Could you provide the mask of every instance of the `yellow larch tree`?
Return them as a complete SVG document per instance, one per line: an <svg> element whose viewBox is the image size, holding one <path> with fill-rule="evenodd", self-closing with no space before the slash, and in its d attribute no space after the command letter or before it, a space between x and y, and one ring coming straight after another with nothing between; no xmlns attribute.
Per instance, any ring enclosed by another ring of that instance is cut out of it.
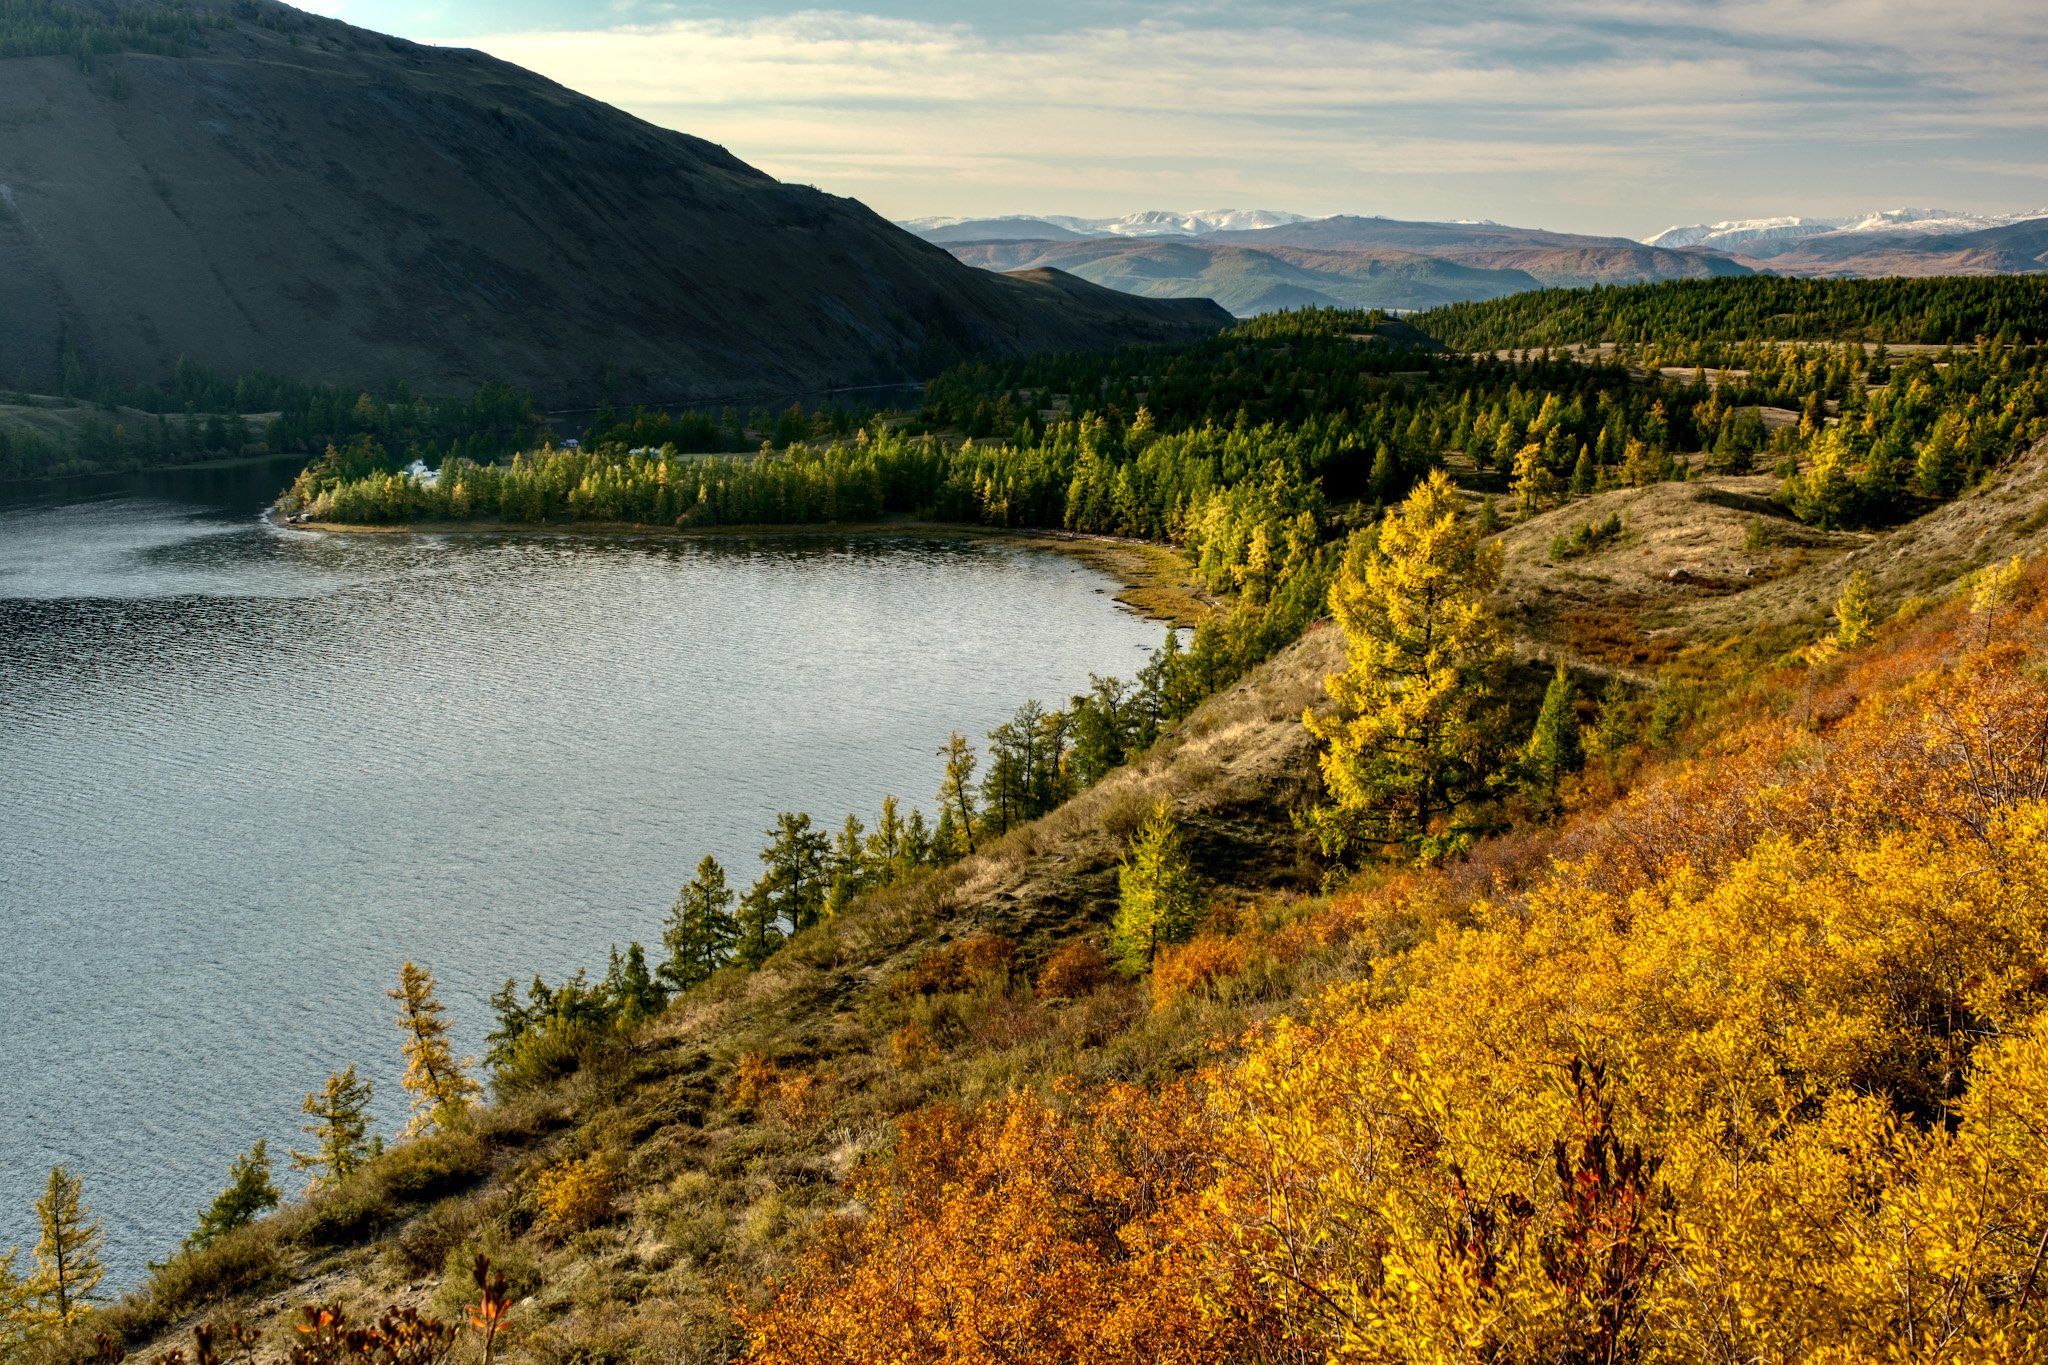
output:
<svg viewBox="0 0 2048 1365"><path fill-rule="evenodd" d="M1501 553L1466 511L1448 475L1433 472L1381 525L1376 546L1348 556L1331 591L1331 608L1347 642L1346 668L1325 680L1333 710L1307 712L1304 723L1323 743L1320 764L1329 799L1311 818L1327 852L1340 854L1354 849L1403 850L1428 857L1456 849L1470 836L1454 819L1460 808L1492 791L1501 771L1497 673L1506 653L1487 595L1500 579Z"/></svg>
<svg viewBox="0 0 2048 1365"><path fill-rule="evenodd" d="M412 1114L403 1135L414 1137L451 1122L481 1090L464 1063L455 1057L448 1037L450 1029L445 1007L436 997L436 981L431 972L409 961L401 966L399 987L386 993L399 1003L398 1025L405 1035L404 1052L408 1066L402 1082L410 1098Z"/></svg>

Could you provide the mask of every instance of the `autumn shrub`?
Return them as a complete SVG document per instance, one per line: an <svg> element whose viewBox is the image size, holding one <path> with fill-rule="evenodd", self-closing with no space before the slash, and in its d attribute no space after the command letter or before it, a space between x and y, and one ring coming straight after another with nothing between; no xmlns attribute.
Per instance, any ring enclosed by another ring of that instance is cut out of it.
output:
<svg viewBox="0 0 2048 1365"><path fill-rule="evenodd" d="M938 1061L940 1051L928 1028L921 1022L911 1021L894 1032L889 1039L890 1059L899 1070L914 1071Z"/></svg>
<svg viewBox="0 0 2048 1365"><path fill-rule="evenodd" d="M968 991L1006 978L1016 945L1012 940L998 935L982 934L964 939L957 943L922 953L899 982L899 993L905 995L927 995Z"/></svg>
<svg viewBox="0 0 2048 1365"><path fill-rule="evenodd" d="M1041 999L1075 999L1090 994L1109 979L1110 967L1108 959L1090 939L1075 939L1062 946L1047 959L1036 980L1036 992Z"/></svg>
<svg viewBox="0 0 2048 1365"><path fill-rule="evenodd" d="M1154 1095L1121 1085L1067 1111L1022 1093L970 1112L946 1105L907 1118L893 1156L856 1181L867 1216L841 1219L783 1283L779 1297L765 1312L742 1314L755 1359L801 1365L1022 1360L1177 1365L1242 1359L1243 1325L1202 1312L1194 1289L1202 1277L1187 1235L1209 1164L1203 1106L1184 1085Z"/></svg>
<svg viewBox="0 0 2048 1365"><path fill-rule="evenodd" d="M1195 993L1211 994L1219 984L1245 970L1252 958L1255 946L1249 933L1231 935L1209 933L1200 935L1183 944L1163 946L1154 963L1151 979L1152 1002L1155 1009L1164 1009L1184 996Z"/></svg>
<svg viewBox="0 0 2048 1365"><path fill-rule="evenodd" d="M545 1224L555 1230L567 1233L581 1231L611 1216L616 1180L612 1164L603 1153L567 1159L543 1170L535 1177L534 1194Z"/></svg>
<svg viewBox="0 0 2048 1365"><path fill-rule="evenodd" d="M894 1154L855 1179L858 1216L832 1221L770 1308L745 1320L757 1359L797 1361L1192 1360L2033 1360L2048 1353L2048 675L2034 646L2040 610L2015 589L1993 633L1954 603L1828 665L1805 716L1779 704L1801 672L1726 704L1695 752L1648 768L1630 792L1550 833L1486 841L1465 861L1390 877L1160 953L1154 1001L1212 988L1254 957L1372 952L1371 969L1259 1027L1199 1096L1183 1085L1010 1096L974 1109L928 1108L903 1122ZM1176 1063L1175 1015L1121 1015L1133 992L1113 988L1051 1015L1072 1048L1111 1038L1117 1075L1157 1076Z"/></svg>
<svg viewBox="0 0 2048 1365"><path fill-rule="evenodd" d="M760 1105L765 1097L771 1095L781 1078L781 1070L760 1051L750 1051L742 1056L737 1064L730 1092L730 1101L735 1107L751 1109Z"/></svg>

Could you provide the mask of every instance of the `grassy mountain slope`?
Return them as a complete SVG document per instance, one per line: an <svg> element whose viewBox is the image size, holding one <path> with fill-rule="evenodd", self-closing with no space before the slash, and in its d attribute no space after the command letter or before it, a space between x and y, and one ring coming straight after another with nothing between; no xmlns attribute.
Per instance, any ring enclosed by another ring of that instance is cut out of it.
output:
<svg viewBox="0 0 2048 1365"><path fill-rule="evenodd" d="M1224 323L1221 311L1197 302L1144 302L969 270L852 201L777 182L708 142L657 128L482 54L414 45L261 1L197 6L213 23L174 52L127 51L94 57L22 56L0 60L0 355L0 382L47 392L61 380L67 343L86 370L160 381L182 357L228 374L264 371L306 381L375 385L402 378L430 392L504 380L556 401L713 398L900 380L962 354L1190 338Z"/></svg>

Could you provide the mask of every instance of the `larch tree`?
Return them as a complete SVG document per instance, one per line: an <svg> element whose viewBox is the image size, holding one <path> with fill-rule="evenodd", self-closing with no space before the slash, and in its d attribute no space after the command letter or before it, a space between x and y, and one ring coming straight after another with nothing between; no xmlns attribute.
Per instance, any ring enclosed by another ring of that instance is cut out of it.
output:
<svg viewBox="0 0 2048 1365"><path fill-rule="evenodd" d="M1877 611L1872 582L1866 571L1858 570L1849 575L1837 598L1835 642L1844 649L1855 648L1867 642L1874 632Z"/></svg>
<svg viewBox="0 0 2048 1365"><path fill-rule="evenodd" d="M946 761L945 772L938 796L941 809L941 827L950 831L952 842L941 846L941 856L950 857L971 855L976 851L973 781L978 759L965 737L955 732L938 752Z"/></svg>
<svg viewBox="0 0 2048 1365"><path fill-rule="evenodd" d="M1331 608L1347 642L1346 668L1325 680L1333 710L1305 712L1304 723L1324 743L1319 762L1329 800L1310 819L1327 853L1342 854L1360 846L1432 858L1455 850L1472 836L1454 819L1461 808L1494 792L1501 778L1499 672L1507 653L1487 597L1500 578L1501 554L1466 513L1447 474L1432 473L1380 526L1377 545L1348 553L1330 593Z"/></svg>
<svg viewBox="0 0 2048 1365"><path fill-rule="evenodd" d="M321 1091L307 1094L301 1112L314 1121L300 1125L314 1140L312 1152L290 1151L293 1169L310 1171L313 1189L336 1185L358 1170L370 1155L368 1108L372 1097L371 1082L358 1078L353 1063L344 1070L332 1073Z"/></svg>
<svg viewBox="0 0 2048 1365"><path fill-rule="evenodd" d="M2025 564L2018 555L2006 562L1989 566L1977 572L1969 581L1971 588L1971 611L1982 623L1981 643L1989 645L1996 618L2017 601L2024 580Z"/></svg>
<svg viewBox="0 0 2048 1365"><path fill-rule="evenodd" d="M26 1287L41 1319L60 1327L68 1327L89 1310L105 1272L100 1257L104 1240L103 1229L82 1200L82 1181L60 1166L51 1168L44 1196L35 1205L41 1233L34 1250L36 1270Z"/></svg>
<svg viewBox="0 0 2048 1365"><path fill-rule="evenodd" d="M1169 809L1163 805L1151 814L1133 841L1118 871L1119 901L1111 932L1112 951L1127 968L1136 971L1150 968L1160 946L1182 940L1192 931L1200 911L1200 884L1189 861Z"/></svg>
<svg viewBox="0 0 2048 1365"><path fill-rule="evenodd" d="M731 960L740 932L732 910L735 898L725 872L715 858L707 855L700 863L691 882L682 889L664 927L662 943L667 956L655 974L672 991L681 992L694 987Z"/></svg>
<svg viewBox="0 0 2048 1365"><path fill-rule="evenodd" d="M431 972L409 961L402 964L399 986L386 994L399 1003L398 1025L405 1036L403 1050L408 1065L402 1083L410 1098L411 1116L403 1135L417 1136L454 1120L481 1089L454 1054L448 1038L450 1029L445 1007L436 996L436 981Z"/></svg>
<svg viewBox="0 0 2048 1365"><path fill-rule="evenodd" d="M29 1343L37 1328L34 1297L29 1279L19 1274L16 1268L21 1249L13 1247L0 1254L0 1360L15 1360Z"/></svg>
<svg viewBox="0 0 2048 1365"><path fill-rule="evenodd" d="M249 1152L237 1158L232 1164L227 1185L209 1206L200 1213L197 1226L182 1246L188 1250L201 1250L229 1232L249 1224L265 1211L278 1207L282 1195L272 1180L272 1165L265 1141L259 1139Z"/></svg>

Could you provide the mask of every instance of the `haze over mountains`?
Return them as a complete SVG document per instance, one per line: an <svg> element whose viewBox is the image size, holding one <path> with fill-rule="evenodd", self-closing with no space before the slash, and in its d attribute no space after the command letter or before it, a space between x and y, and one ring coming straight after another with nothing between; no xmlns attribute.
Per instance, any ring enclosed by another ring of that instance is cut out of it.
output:
<svg viewBox="0 0 2048 1365"><path fill-rule="evenodd" d="M1154 297L1210 296L1240 317L1302 305L1417 309L1542 287L1637 283L1751 273L1838 275L2025 273L2048 269L2048 213L1968 214L1942 210L1898 209L1836 219L1783 217L1671 228L1644 241L1507 226L1488 221L1424 222L1349 215L1318 219L1270 211L1208 211L1198 214L1150 213L1100 220L1021 216L992 219L923 219L904 224L969 263L992 270L1054 267L1117 289Z"/></svg>
<svg viewBox="0 0 2048 1365"><path fill-rule="evenodd" d="M0 383L41 390L79 369L132 382L162 381L182 358L230 376L259 372L364 387L402 379L427 392L505 380L557 403L713 400L918 378L959 355L1167 340L1210 332L1228 319L1211 304L1138 300L1043 271L1007 279L967 268L851 200L779 182L708 142L652 125L479 52L415 45L261 0L63 2L3 36L1 64L0 69Z"/></svg>

